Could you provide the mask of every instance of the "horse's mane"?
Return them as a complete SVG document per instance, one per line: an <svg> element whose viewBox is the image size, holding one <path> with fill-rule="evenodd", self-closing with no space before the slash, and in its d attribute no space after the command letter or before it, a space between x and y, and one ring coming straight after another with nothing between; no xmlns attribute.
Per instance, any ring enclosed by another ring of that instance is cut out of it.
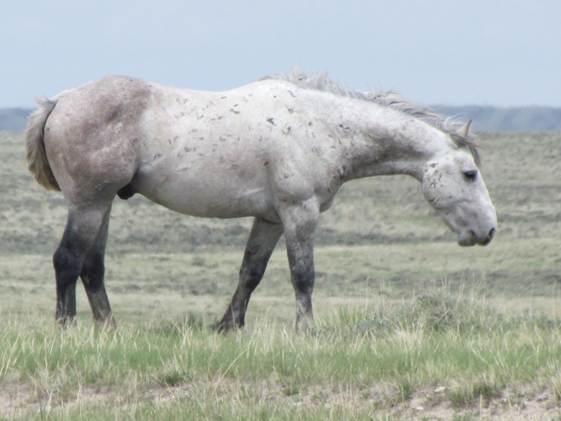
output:
<svg viewBox="0 0 561 421"><path fill-rule="evenodd" d="M466 122L454 117L445 117L435 112L428 107L415 104L405 99L398 93L394 91L372 91L362 92L353 90L345 87L328 77L326 73L315 76L310 76L299 71L293 71L292 74L268 76L263 79L283 80L294 84L299 87L307 89L311 89L329 92L341 96L355 98L371 102L394 109L419 119L448 134L457 145L468 148L477 163L480 161L477 137L471 133L465 134L464 130Z"/></svg>

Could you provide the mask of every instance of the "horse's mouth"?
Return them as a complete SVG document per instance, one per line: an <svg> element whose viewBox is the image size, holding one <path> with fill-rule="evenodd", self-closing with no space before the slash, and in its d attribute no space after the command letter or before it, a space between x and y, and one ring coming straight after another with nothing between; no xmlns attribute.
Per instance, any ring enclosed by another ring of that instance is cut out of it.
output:
<svg viewBox="0 0 561 421"><path fill-rule="evenodd" d="M477 242L475 239L470 237L466 238L460 237L458 240L458 244L463 247L469 247L473 246L478 243Z"/></svg>
<svg viewBox="0 0 561 421"><path fill-rule="evenodd" d="M461 246L467 247L477 245L483 246L487 246L491 242L494 237L495 232L495 228L492 228L486 236L479 236L472 230L465 231L459 234L458 243Z"/></svg>

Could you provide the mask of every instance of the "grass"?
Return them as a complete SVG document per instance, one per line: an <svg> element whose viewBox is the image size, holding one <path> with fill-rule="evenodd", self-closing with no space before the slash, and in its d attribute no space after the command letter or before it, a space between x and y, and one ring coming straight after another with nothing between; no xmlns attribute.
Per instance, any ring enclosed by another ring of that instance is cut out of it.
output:
<svg viewBox="0 0 561 421"><path fill-rule="evenodd" d="M137 197L114 204L107 257L107 287L119 325L115 332L94 328L83 289L78 289L78 323L63 333L53 326L54 285L51 255L62 232L66 211L60 195L42 191L24 170L22 136L0 133L0 195L0 318L0 419L276 419L324 420L329 419L552 419L561 416L561 256L561 214L557 205L561 200L561 136L488 136L483 141L484 175L499 214L499 235L488 248L457 248L451 235L424 202L415 181L397 177L364 180L344 186L333 209L323 216L317 237L315 306L317 321L315 329L303 335L294 334L294 301L282 244L274 254L264 280L251 301L246 330L229 336L218 336L207 327L221 315L237 282L236 275L250 221L215 221L177 215Z"/></svg>
<svg viewBox="0 0 561 421"><path fill-rule="evenodd" d="M162 410L173 418L188 414L220 418L227 413L234 419L241 415L288 418L299 414L293 404L309 401L308 419L366 416L375 409L387 411L411 399L416 391L445 387L445 393L431 396L432 405L447 400L457 409L469 407L481 400L488 401L502 396L503 390L516 385L533 386L535 393L550 386L549 379L558 379L561 371L561 336L559 321L541 316L501 314L479 304L475 297L466 298L441 291L396 305L340 311L330 319L319 322L315 330L301 336L291 329L266 322L260 323L251 330L224 337L208 330L197 320L190 319L178 323L126 324L114 331L81 326L61 332L48 323L37 323L36 319L6 321L0 339L0 381L27 384L27 399L40 403L44 415L58 417L90 414L101 417L109 412L120 417L130 413L129 403L135 404L135 418L150 418L153 411ZM168 408L152 396L155 392L183 395L177 405ZM81 403L83 393L94 396L95 405ZM80 401L77 408L64 404ZM107 408L108 401L120 404Z"/></svg>

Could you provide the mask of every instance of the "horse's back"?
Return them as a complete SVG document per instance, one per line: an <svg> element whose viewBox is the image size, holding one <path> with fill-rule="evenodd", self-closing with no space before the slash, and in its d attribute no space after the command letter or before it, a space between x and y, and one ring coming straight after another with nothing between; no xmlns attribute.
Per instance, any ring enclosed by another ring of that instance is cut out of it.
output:
<svg viewBox="0 0 561 421"><path fill-rule="evenodd" d="M321 124L313 125L314 118L306 100L311 91L301 92L294 86L282 81L263 81L222 92L207 92L172 88L125 77L108 77L62 94L59 98L46 127L46 150L56 178L66 196L75 197L102 194L127 198L137 192L160 204L183 213L202 216L231 217L258 215L274 216L275 200L284 197L291 200L302 200L316 192L318 183L327 184L326 157L332 152L328 142L320 140Z"/></svg>

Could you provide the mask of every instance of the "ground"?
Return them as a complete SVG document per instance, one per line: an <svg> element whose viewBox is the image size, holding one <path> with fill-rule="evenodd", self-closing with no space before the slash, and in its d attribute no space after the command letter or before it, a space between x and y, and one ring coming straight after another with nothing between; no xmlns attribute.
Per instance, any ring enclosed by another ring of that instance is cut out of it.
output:
<svg viewBox="0 0 561 421"><path fill-rule="evenodd" d="M405 177L381 177L345 184L332 209L323 215L317 237L316 329L306 334L294 334L294 301L283 243L279 244L262 283L249 306L246 331L222 337L207 327L221 316L234 289L250 219L222 221L187 217L168 211L138 196L114 203L107 256L107 286L119 327L113 332L94 328L83 288L78 288L78 325L62 333L54 325L54 278L51 257L64 227L66 209L61 194L43 191L25 170L22 135L0 133L0 316L0 418L150 419L155 416L173 419L412 419L559 419L561 415L561 135L484 136L481 143L482 171L499 215L498 235L489 247L459 248L454 237L424 201L416 181Z"/></svg>

